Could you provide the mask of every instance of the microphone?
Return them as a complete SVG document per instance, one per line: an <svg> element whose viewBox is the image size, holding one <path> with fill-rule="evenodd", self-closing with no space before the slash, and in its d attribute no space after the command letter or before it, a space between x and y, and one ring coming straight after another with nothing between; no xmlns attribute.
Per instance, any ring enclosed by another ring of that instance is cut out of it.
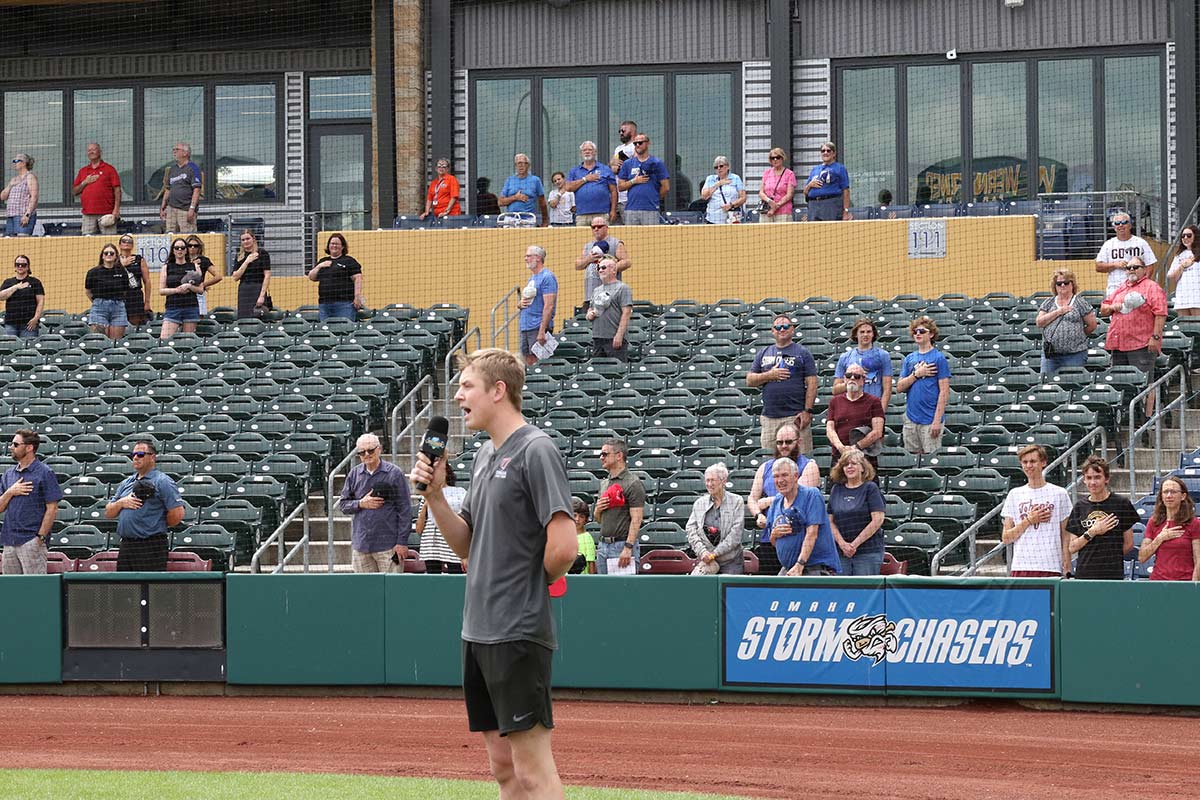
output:
<svg viewBox="0 0 1200 800"><path fill-rule="evenodd" d="M428 456L432 466L438 458L444 457L449 429L449 421L444 417L434 415L431 419L421 444L419 452ZM424 492L427 488L427 484L418 481L415 488L420 492Z"/></svg>

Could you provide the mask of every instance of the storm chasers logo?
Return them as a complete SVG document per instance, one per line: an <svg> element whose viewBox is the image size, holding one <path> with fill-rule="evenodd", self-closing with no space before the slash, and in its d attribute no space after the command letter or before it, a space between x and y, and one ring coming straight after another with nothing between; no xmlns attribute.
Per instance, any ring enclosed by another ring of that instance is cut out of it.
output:
<svg viewBox="0 0 1200 800"><path fill-rule="evenodd" d="M839 619L824 614L838 613L837 603L808 605L808 609L799 609L800 603L788 604L786 616L752 616L746 621L735 655L741 661L808 662L835 662L871 658L876 666L885 659L890 663L956 664L1014 666L1026 664L1040 625L1036 619L916 618L905 617L889 621L885 614L849 616ZM841 613L853 613L855 603L846 603Z"/></svg>

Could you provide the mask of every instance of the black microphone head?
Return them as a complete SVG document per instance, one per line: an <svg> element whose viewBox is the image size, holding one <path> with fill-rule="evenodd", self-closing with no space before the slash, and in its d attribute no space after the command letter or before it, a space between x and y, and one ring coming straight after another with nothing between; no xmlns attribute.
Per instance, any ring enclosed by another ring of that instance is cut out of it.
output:
<svg viewBox="0 0 1200 800"><path fill-rule="evenodd" d="M435 416L431 418L428 428L428 432L439 434L443 439L448 435L449 429L449 422L447 418L440 416Z"/></svg>

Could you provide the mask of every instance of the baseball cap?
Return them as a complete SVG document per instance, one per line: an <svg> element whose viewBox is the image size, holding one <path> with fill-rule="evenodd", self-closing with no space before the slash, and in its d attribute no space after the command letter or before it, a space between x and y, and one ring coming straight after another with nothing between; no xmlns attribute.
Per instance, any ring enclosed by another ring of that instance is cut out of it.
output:
<svg viewBox="0 0 1200 800"><path fill-rule="evenodd" d="M590 255L604 255L609 253L609 246L607 241L601 240L593 244L590 251Z"/></svg>

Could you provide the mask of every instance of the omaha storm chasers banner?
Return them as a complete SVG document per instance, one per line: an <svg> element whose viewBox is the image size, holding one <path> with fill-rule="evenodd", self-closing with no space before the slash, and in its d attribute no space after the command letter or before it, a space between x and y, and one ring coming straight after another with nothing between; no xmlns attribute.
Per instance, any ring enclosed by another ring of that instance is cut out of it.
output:
<svg viewBox="0 0 1200 800"><path fill-rule="evenodd" d="M956 583L854 583L838 581L805 580L789 584L723 583L723 681L727 686L910 691L936 690L992 693L1051 694L1055 692L1053 617L1055 584L1006 581L1003 586L975 580Z"/></svg>

